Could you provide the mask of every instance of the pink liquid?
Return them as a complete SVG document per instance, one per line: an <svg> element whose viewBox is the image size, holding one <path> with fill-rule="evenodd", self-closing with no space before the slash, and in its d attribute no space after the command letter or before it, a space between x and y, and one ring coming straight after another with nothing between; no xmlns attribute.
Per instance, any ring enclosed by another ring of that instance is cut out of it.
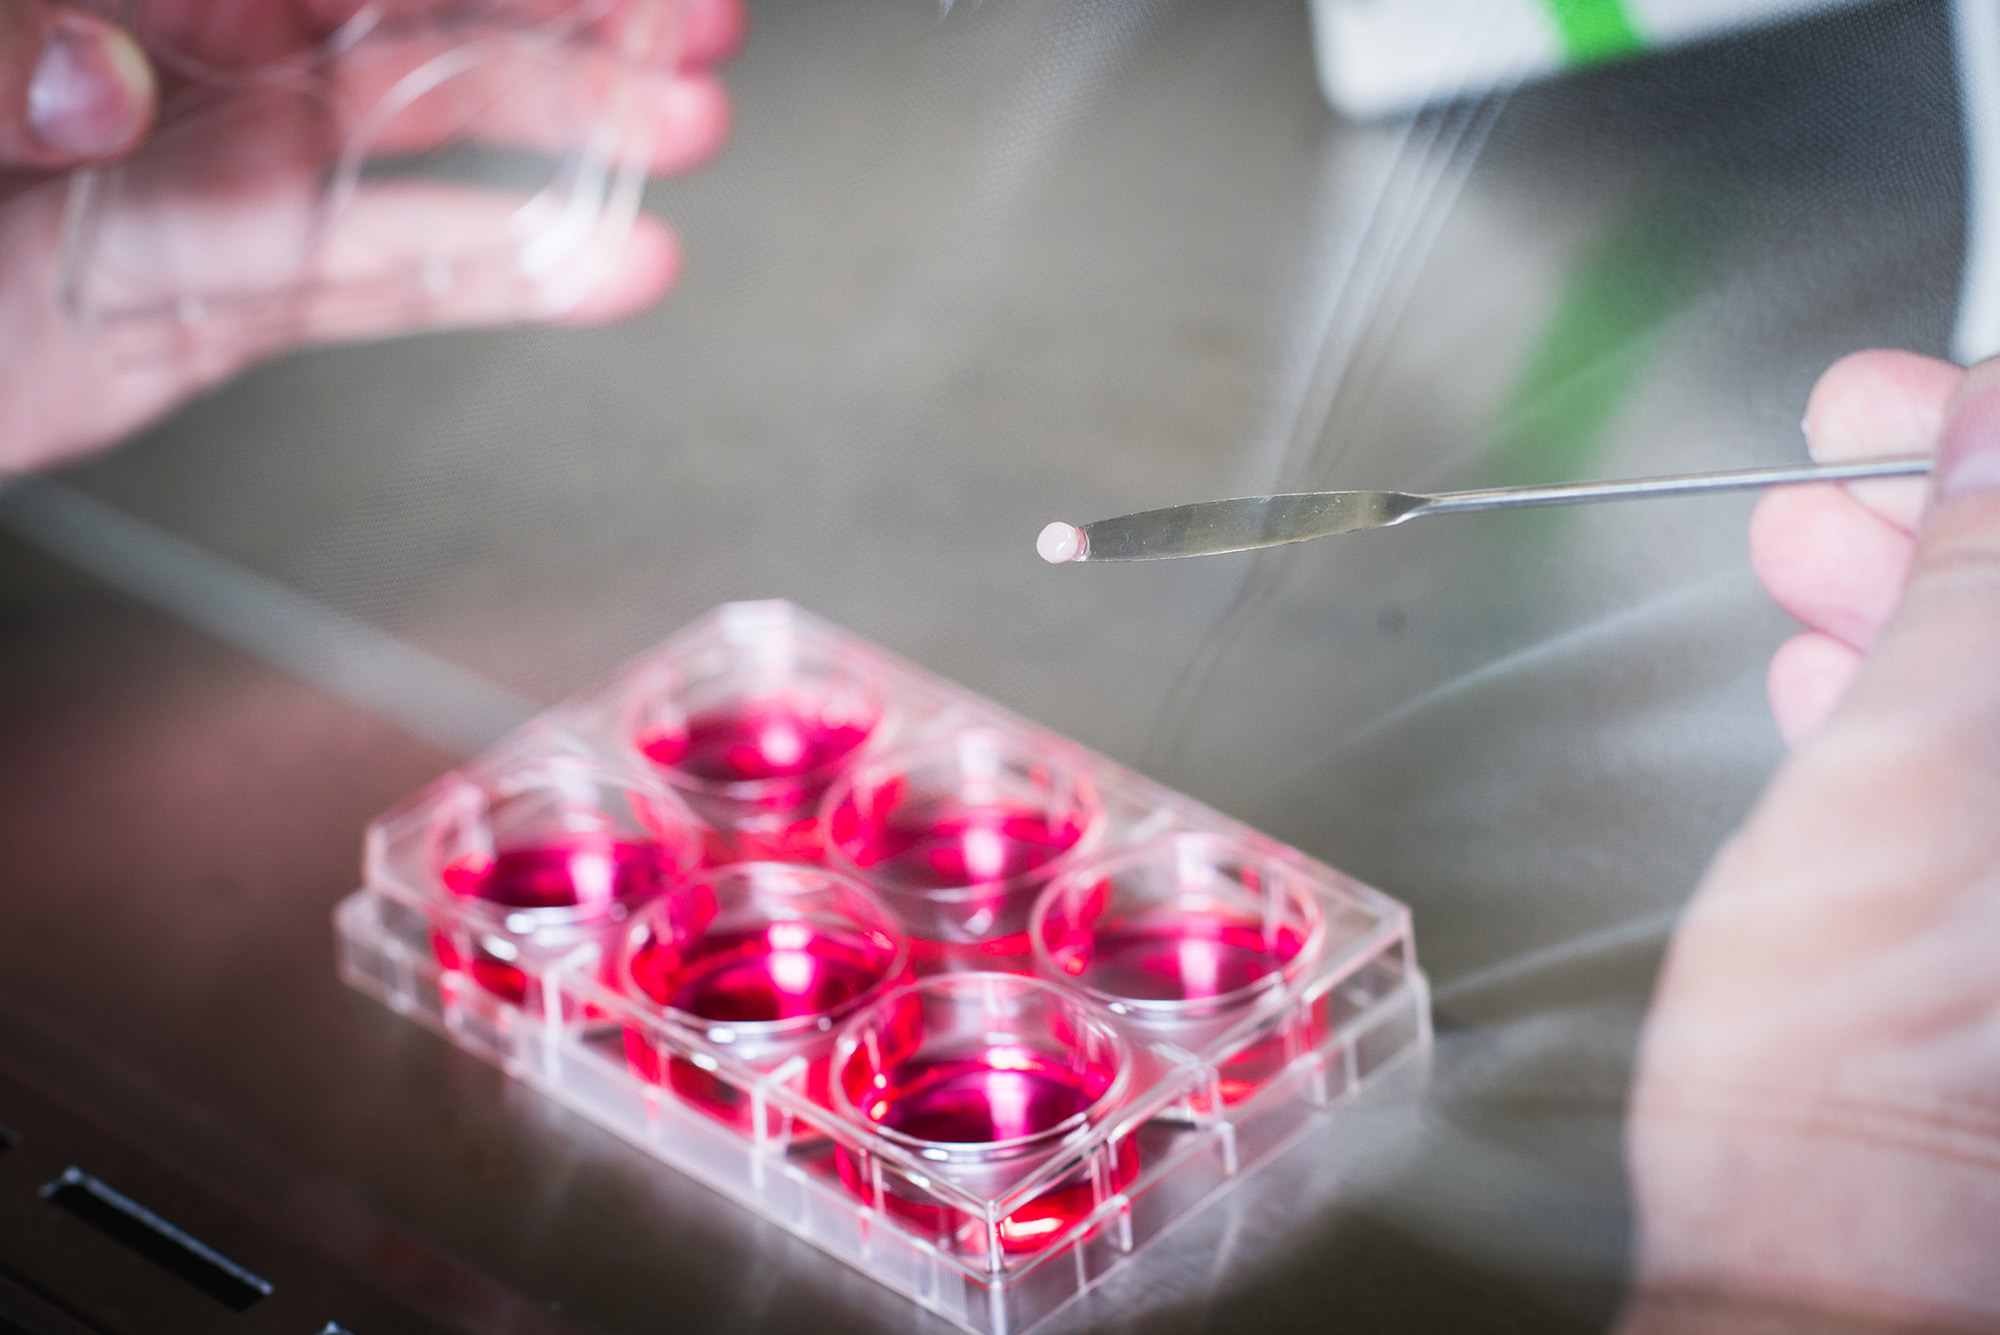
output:
<svg viewBox="0 0 2000 1335"><path fill-rule="evenodd" d="M674 859L658 844L599 839L502 851L496 858L472 854L445 867L440 877L451 893L514 909L594 909L605 912L614 904L638 904L659 895L671 884L678 869ZM484 990L518 1006L528 1003L531 980L516 964L498 959L475 946L466 959L445 932L432 931L433 951L442 967L467 973Z"/></svg>
<svg viewBox="0 0 2000 1335"><path fill-rule="evenodd" d="M736 812L717 810L714 802L696 795L690 803L721 826L711 825L702 834L703 862L713 868L746 861L771 861L815 865L824 862L825 848L818 821L813 815L753 814L741 819Z"/></svg>
<svg viewBox="0 0 2000 1335"><path fill-rule="evenodd" d="M655 764L710 783L731 783L803 777L827 770L851 754L869 735L874 722L832 713L816 702L795 697L751 701L690 716L684 728L658 732L641 739L639 748Z"/></svg>
<svg viewBox="0 0 2000 1335"><path fill-rule="evenodd" d="M504 850L495 857L471 855L446 866L441 877L452 893L511 908L536 909L581 907L607 909L614 903L635 904L653 898L669 886L678 868L660 844L588 838L574 842Z"/></svg>
<svg viewBox="0 0 2000 1335"><path fill-rule="evenodd" d="M1172 1003L1200 1002L1229 997L1280 973L1305 947L1309 934L1286 923L1267 936L1260 925L1191 914L1176 919L1117 922L1068 933L1066 938L1051 942L1051 954L1065 973L1102 994L1137 1001ZM1288 1065L1295 1049L1281 1032L1255 1043L1217 1065L1219 1092L1224 1105L1235 1105L1251 1097Z"/></svg>
<svg viewBox="0 0 2000 1335"><path fill-rule="evenodd" d="M633 980L643 993L657 1003L718 1023L748 1025L831 1015L886 980L895 961L895 945L884 935L862 932L830 932L797 922L778 922L754 929L704 938L684 952L655 941L641 948L629 962ZM669 1055L663 1072L659 1053L640 1030L627 1029L627 1059L637 1073L655 1084L664 1080L683 1097L733 1125L746 1125L751 1112L748 1094L725 1079L682 1058ZM829 1102L827 1065L831 1054L822 1052L806 1067L806 1093L821 1104ZM788 1053L795 1046L825 1045L825 1035L815 1030L791 1041L744 1054L751 1061Z"/></svg>
<svg viewBox="0 0 2000 1335"><path fill-rule="evenodd" d="M1100 993L1138 1001L1181 1002L1209 1000L1247 989L1279 972L1304 949L1306 934L1286 924L1267 936L1261 926L1191 915L1176 920L1121 923L1089 931L1083 940L1058 943L1054 953L1066 973Z"/></svg>
<svg viewBox="0 0 2000 1335"><path fill-rule="evenodd" d="M1033 872L1060 857L1080 840L1086 827L1082 814L1065 813L1052 817L1043 810L1000 804L969 806L946 800L899 807L866 824L846 805L833 817L833 837L850 860L879 879L912 889L938 889L999 883Z"/></svg>
<svg viewBox="0 0 2000 1335"><path fill-rule="evenodd" d="M1295 1056L1313 1047L1317 1040L1311 1037L1296 1045L1288 1040L1285 1032L1281 1031L1248 1046L1216 1065L1219 1093L1224 1106L1234 1106L1252 1097L1288 1067Z"/></svg>
<svg viewBox="0 0 2000 1335"><path fill-rule="evenodd" d="M1099 1067L1081 1071L1023 1047L994 1047L974 1056L933 1061L912 1060L892 1070L854 1102L862 1115L878 1125L916 1139L955 1144L981 1144L1018 1139L1048 1131L1088 1109L1108 1087L1115 1071Z"/></svg>
<svg viewBox="0 0 2000 1335"><path fill-rule="evenodd" d="M655 941L642 948L630 961L634 982L654 1001L685 1013L720 1023L764 1023L828 1014L882 981L894 959L894 945L884 936L859 933L833 933L788 920L748 930L703 938L684 952Z"/></svg>
<svg viewBox="0 0 2000 1335"><path fill-rule="evenodd" d="M1003 972L1032 976L1034 968L1030 936L1024 929L971 942L929 940L917 935L910 938L910 957L913 971L921 977L950 972Z"/></svg>
<svg viewBox="0 0 2000 1335"><path fill-rule="evenodd" d="M1053 1129L1090 1108L1108 1087L1116 1071L1102 1065L1080 1070L1023 1047L994 1047L974 1056L904 1063L862 1090L848 1092L862 1116L883 1127L917 1139L947 1144L976 1145L1022 1138ZM1099 1199L1087 1166L1000 1221L998 1228L1002 1249L1011 1253L1032 1251L1046 1244L1095 1209ZM885 1174L881 1208L930 1236L956 1236L962 1245L976 1250L984 1245L975 1219L921 1194L892 1174ZM1138 1172L1140 1158L1129 1136L1112 1148L1108 1190L1122 1190ZM864 1200L872 1199L870 1176L854 1154L837 1146L836 1167L844 1186Z"/></svg>
<svg viewBox="0 0 2000 1335"><path fill-rule="evenodd" d="M525 1006L528 1000L529 982L526 974L516 966L502 961L475 947L469 961L459 950L449 935L439 930L432 930L431 941L435 957L445 969L464 973L485 991L517 1006Z"/></svg>
<svg viewBox="0 0 2000 1335"><path fill-rule="evenodd" d="M818 863L825 853L813 808L831 781L834 771L869 737L875 723L872 716L857 717L806 698L785 697L749 701L692 715L683 726L642 735L638 746L651 762L680 776L708 785L758 785L748 792L683 791L710 827L704 837L704 858L712 866L753 859Z"/></svg>

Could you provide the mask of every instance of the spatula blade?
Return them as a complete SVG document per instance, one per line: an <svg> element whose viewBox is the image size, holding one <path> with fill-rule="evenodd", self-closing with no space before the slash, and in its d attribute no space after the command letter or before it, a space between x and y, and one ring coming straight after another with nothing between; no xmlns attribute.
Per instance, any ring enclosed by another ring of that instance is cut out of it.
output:
<svg viewBox="0 0 2000 1335"><path fill-rule="evenodd" d="M1426 497L1397 492L1343 491L1225 499L1154 510L1096 521L1080 527L1082 538L1071 561L1131 561L1222 554L1294 542L1397 523L1428 502Z"/></svg>

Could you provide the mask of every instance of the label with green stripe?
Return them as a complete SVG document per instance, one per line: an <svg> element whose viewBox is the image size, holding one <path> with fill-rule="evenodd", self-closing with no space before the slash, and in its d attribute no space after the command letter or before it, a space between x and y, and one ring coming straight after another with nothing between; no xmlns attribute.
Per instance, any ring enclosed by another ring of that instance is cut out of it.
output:
<svg viewBox="0 0 2000 1335"><path fill-rule="evenodd" d="M1591 63L1641 51L1645 44L1622 0L1543 0L1557 32L1565 63L1573 65Z"/></svg>

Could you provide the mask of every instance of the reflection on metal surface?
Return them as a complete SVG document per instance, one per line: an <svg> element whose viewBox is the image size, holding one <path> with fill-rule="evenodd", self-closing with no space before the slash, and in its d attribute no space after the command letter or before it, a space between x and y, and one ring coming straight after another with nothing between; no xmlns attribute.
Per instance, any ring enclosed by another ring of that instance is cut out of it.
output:
<svg viewBox="0 0 2000 1335"><path fill-rule="evenodd" d="M221 641L301 677L449 751L471 754L521 723L534 711L530 705L480 678L357 619L349 617L62 484L44 479L16 479L0 496L0 526L84 570L130 596L212 634Z"/></svg>
<svg viewBox="0 0 2000 1335"><path fill-rule="evenodd" d="M1665 941L1681 917L1679 909L1644 916L1611 927L1591 931L1457 977L1448 984L1432 990L1433 1005L1446 1006L1486 990L1517 982L1600 954Z"/></svg>
<svg viewBox="0 0 2000 1335"><path fill-rule="evenodd" d="M0 1108L22 1135L14 1151L0 1156L0 1316L35 1316L29 1327L41 1335L76 1332L210 1330L220 1320L250 1332L317 1332L330 1321L347 1330L569 1335L574 1328L543 1305L521 1297L378 1214L381 1202L362 1200L353 1185L301 1180L235 1122L177 1105L173 1092L84 1050L76 1032L45 1027L0 1000ZM84 1227L55 1227L40 1192L78 1163L271 1283L271 1292L238 1318L221 1318L211 1297ZM81 1323L66 1326L41 1311L15 1312L11 1276ZM254 1073L267 1095L283 1067L264 1060ZM165 987L157 977L146 988L156 998ZM264 1010L265 1023L288 1024Z"/></svg>
<svg viewBox="0 0 2000 1335"><path fill-rule="evenodd" d="M1080 527L1083 539L1071 560L1081 562L1157 560L1244 551L1397 524L1422 512L1430 498L1388 491L1339 491L1226 499L1192 503L1091 522Z"/></svg>
<svg viewBox="0 0 2000 1335"><path fill-rule="evenodd" d="M1560 660L1604 651L1617 642L1643 641L1656 624L1664 623L1672 629L1684 629L1687 623L1708 613L1731 594L1759 595L1758 587L1748 572L1726 571L1662 591L1643 601L1479 665L1411 697L1354 730L1318 741L1305 751L1296 767L1280 775L1280 783L1297 788L1311 783L1313 773L1349 751L1394 735L1397 729L1411 726L1443 705L1453 704L1507 679L1551 675Z"/></svg>

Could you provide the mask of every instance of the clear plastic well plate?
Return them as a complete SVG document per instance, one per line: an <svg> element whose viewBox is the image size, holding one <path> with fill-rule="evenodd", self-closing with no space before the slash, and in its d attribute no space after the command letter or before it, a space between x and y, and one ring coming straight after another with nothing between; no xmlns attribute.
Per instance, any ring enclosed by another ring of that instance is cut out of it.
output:
<svg viewBox="0 0 2000 1335"><path fill-rule="evenodd" d="M349 982L956 1323L995 1335L1025 1331L1394 1063L1420 1058L1430 1042L1429 1006L1406 907L1331 869L780 602L725 605L643 657L606 688L559 708L374 822L367 836L364 886L336 911L342 973Z"/></svg>

